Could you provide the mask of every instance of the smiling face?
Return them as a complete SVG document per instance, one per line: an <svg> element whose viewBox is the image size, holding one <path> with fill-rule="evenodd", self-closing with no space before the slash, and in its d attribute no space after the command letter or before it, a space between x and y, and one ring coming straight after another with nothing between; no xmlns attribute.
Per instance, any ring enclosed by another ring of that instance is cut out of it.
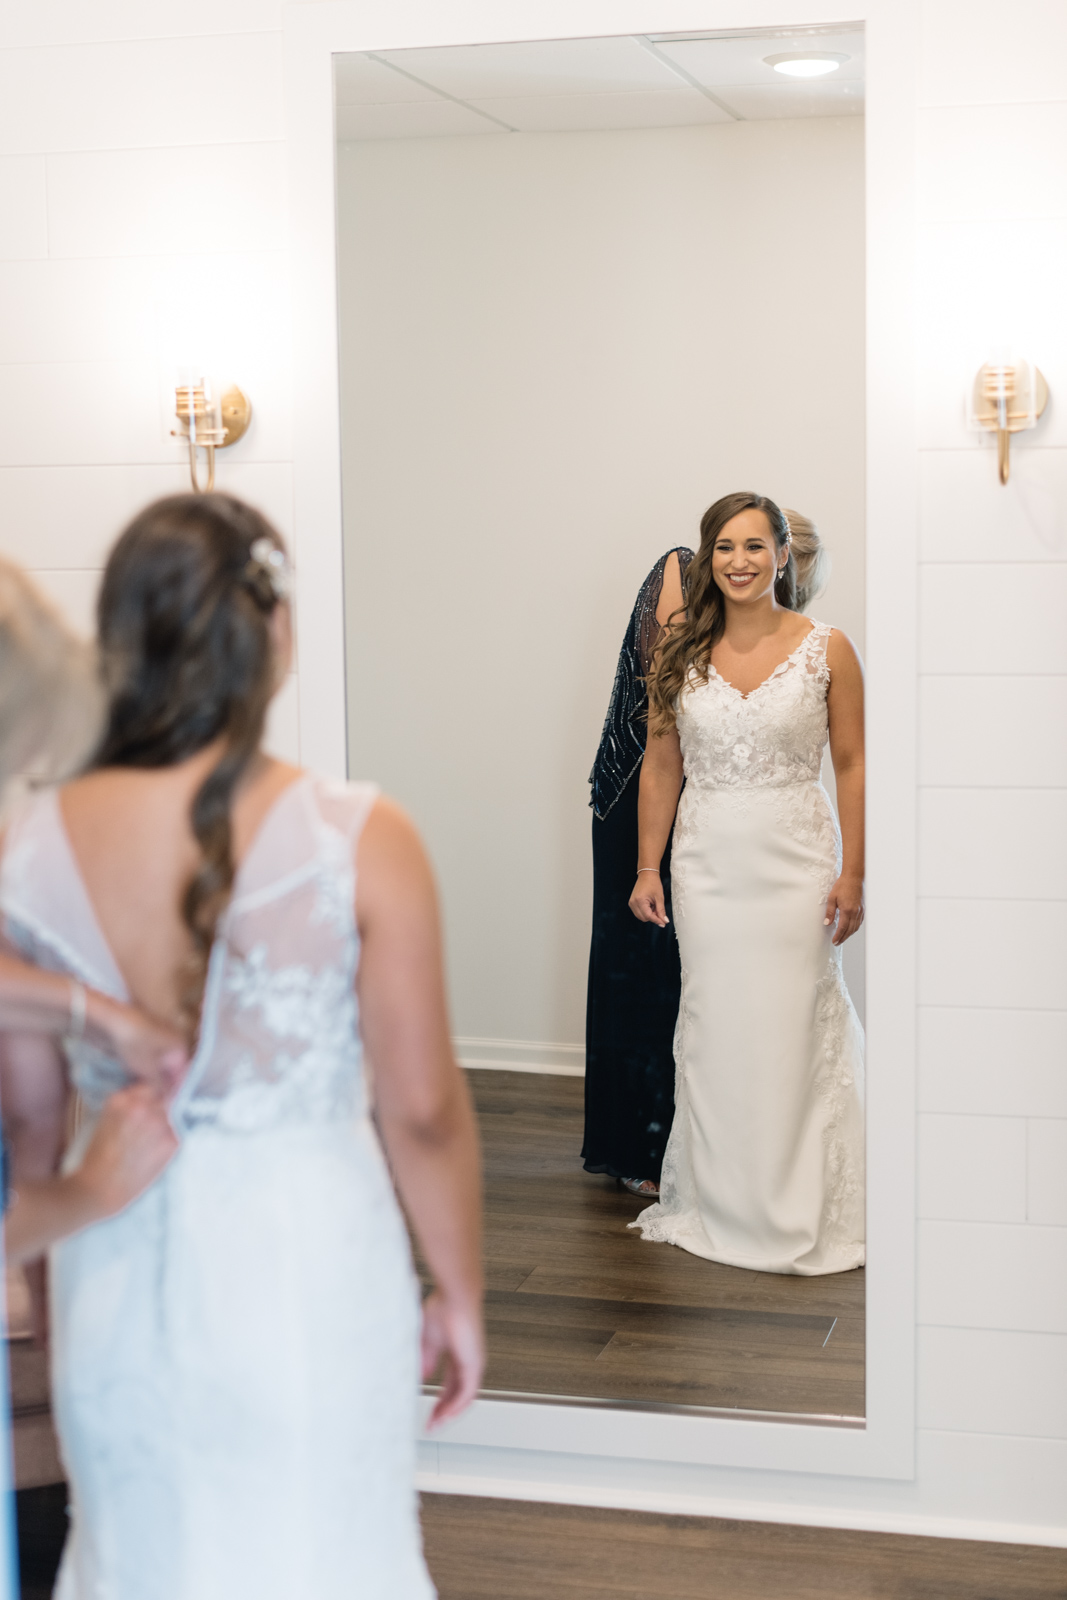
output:
<svg viewBox="0 0 1067 1600"><path fill-rule="evenodd" d="M779 572L786 564L788 551L778 548L766 514L751 508L742 511L725 523L716 540L712 555L712 573L715 583L729 601L750 605L773 594L773 587Z"/></svg>

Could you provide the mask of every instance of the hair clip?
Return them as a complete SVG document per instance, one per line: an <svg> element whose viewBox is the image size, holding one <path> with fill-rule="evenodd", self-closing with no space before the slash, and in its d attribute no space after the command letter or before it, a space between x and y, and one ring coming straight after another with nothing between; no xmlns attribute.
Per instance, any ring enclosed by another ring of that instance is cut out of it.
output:
<svg viewBox="0 0 1067 1600"><path fill-rule="evenodd" d="M253 541L250 550L250 559L245 571L249 578L265 577L276 602L287 599L291 590L291 570L284 551L265 535Z"/></svg>

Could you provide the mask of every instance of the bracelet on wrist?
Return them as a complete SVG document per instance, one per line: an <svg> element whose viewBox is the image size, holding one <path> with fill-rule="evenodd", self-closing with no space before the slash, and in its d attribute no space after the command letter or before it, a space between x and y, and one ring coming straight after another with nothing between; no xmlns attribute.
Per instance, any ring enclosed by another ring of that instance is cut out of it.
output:
<svg viewBox="0 0 1067 1600"><path fill-rule="evenodd" d="M71 978L70 986L67 1036L73 1040L81 1039L85 1032L88 1006L86 988L80 981Z"/></svg>
<svg viewBox="0 0 1067 1600"><path fill-rule="evenodd" d="M645 872L653 872L659 875L659 869L651 867L639 867L637 870L638 874Z"/></svg>

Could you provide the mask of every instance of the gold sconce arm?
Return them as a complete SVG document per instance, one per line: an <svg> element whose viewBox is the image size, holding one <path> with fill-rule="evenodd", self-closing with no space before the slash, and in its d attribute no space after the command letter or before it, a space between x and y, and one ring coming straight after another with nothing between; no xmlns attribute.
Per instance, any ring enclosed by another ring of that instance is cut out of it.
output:
<svg viewBox="0 0 1067 1600"><path fill-rule="evenodd" d="M1034 427L1046 408L1048 400L1048 386L1040 370L1025 361L1013 362L987 362L979 371L975 379L970 405L970 423L973 429L997 432L999 482L1007 486L1010 473L1010 435Z"/></svg>
<svg viewBox="0 0 1067 1600"><path fill-rule="evenodd" d="M251 402L237 386L230 386L217 401L213 399L208 383L202 379L191 383L179 384L175 391L175 414L179 425L171 435L188 441L190 473L194 493L211 493L215 482L215 450L230 446L242 437L250 424L252 413ZM197 448L204 448L207 456L207 482L202 486L199 482Z"/></svg>

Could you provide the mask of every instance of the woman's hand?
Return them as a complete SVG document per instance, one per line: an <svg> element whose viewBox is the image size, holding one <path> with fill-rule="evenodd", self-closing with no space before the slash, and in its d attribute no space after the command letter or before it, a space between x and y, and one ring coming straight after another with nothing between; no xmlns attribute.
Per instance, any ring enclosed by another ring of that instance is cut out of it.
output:
<svg viewBox="0 0 1067 1600"><path fill-rule="evenodd" d="M160 1175L179 1147L161 1095L145 1084L136 1084L112 1094L105 1103L79 1165L68 1177L80 1195L86 1222L114 1215L140 1196Z"/></svg>
<svg viewBox="0 0 1067 1600"><path fill-rule="evenodd" d="M668 926L668 919L665 912L665 899L661 876L658 872L642 871L638 875L634 890L628 902L630 910L641 922L651 922L662 928Z"/></svg>
<svg viewBox="0 0 1067 1600"><path fill-rule="evenodd" d="M39 1345L47 1345L47 1297L41 1255L56 1241L121 1211L141 1195L158 1178L179 1147L161 1096L144 1084L137 1084L115 1093L105 1103L78 1167L64 1175L33 1179L15 1177L14 1198L4 1221L8 1262L30 1263L24 1268L31 1299L35 1335Z"/></svg>
<svg viewBox="0 0 1067 1600"><path fill-rule="evenodd" d="M837 926L832 939L833 945L840 946L858 930L864 920L863 882L861 878L842 874L832 887L827 900L824 926L830 926L837 917Z"/></svg>
<svg viewBox="0 0 1067 1600"><path fill-rule="evenodd" d="M173 1097L189 1065L189 1051L187 1041L177 1029L132 1006L126 1005L101 994L89 992L87 1022L90 1031L102 1039L104 1045L118 1057L132 1077L156 1090L167 1102Z"/></svg>
<svg viewBox="0 0 1067 1600"><path fill-rule="evenodd" d="M424 1301L421 1342L422 1376L424 1382L428 1382L443 1364L441 1390L428 1424L431 1429L443 1422L460 1415L476 1396L483 1376L485 1361L484 1331L480 1307L476 1302L461 1307L450 1304L442 1294L434 1292Z"/></svg>

